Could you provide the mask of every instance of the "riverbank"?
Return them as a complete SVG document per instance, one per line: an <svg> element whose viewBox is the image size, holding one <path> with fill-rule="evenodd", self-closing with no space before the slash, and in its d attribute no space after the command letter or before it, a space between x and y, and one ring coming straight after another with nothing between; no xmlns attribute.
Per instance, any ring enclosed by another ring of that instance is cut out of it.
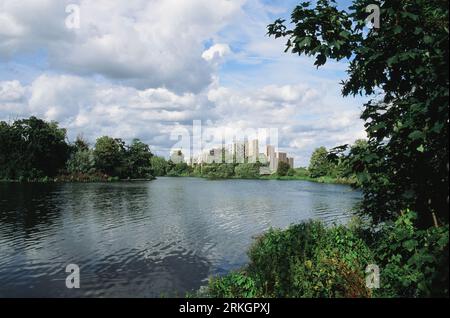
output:
<svg viewBox="0 0 450 318"><path fill-rule="evenodd" d="M275 174L274 175L266 176L262 176L258 179L265 180L269 180L292 181L307 181L319 183L330 184L356 185L356 180L352 178L338 178L329 176L325 176L317 178L313 178L308 176L279 176Z"/></svg>
<svg viewBox="0 0 450 318"><path fill-rule="evenodd" d="M157 179L155 177L143 178L136 179L128 178L122 179L118 177L113 177L105 175L61 175L63 176L51 177L34 178L30 179L23 178L17 179L4 179L0 180L0 183L43 183L41 184L50 183L102 183L125 182L133 182L152 181Z"/></svg>
<svg viewBox="0 0 450 318"><path fill-rule="evenodd" d="M325 176L317 178L313 178L308 176L300 176L296 175L292 176L280 176L276 174L270 175L265 175L257 177L242 177L234 176L226 177L208 176L204 176L196 174L185 174L181 175L169 175L163 177L186 178L198 178L210 180L261 180L294 181L306 181L325 184L335 184L348 185L352 186L356 185L356 180L351 178L337 178L329 176Z"/></svg>
<svg viewBox="0 0 450 318"><path fill-rule="evenodd" d="M366 224L360 219L356 218L347 225L336 225L329 227L318 221L310 221L291 226L286 229L271 229L258 236L248 251L249 262L246 266L222 276L210 277L208 285L187 296L194 297L233 298L343 298L438 297L448 297L448 225L421 230L413 225L417 219L417 214L408 210L394 222L381 226L376 234L369 230L370 224ZM371 272L376 274L379 268L383 269L383 284L371 286L367 282L367 274ZM421 244L426 247L418 249Z"/></svg>
<svg viewBox="0 0 450 318"><path fill-rule="evenodd" d="M355 176L346 177L340 176L339 173L330 173L323 175L317 176L317 173L313 174L306 168L299 168L277 171L269 175L261 175L261 164L209 164L189 166L184 163L176 166L164 175L170 177L191 177L202 178L210 180L268 180L291 181L306 181L327 184L339 184L356 186L359 185Z"/></svg>

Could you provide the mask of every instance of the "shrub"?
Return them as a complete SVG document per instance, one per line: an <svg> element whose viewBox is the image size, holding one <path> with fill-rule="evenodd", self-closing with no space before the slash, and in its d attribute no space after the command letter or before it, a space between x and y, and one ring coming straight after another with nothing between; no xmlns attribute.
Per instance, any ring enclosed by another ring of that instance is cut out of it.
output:
<svg viewBox="0 0 450 318"><path fill-rule="evenodd" d="M223 179L232 178L234 175L234 164L228 164L225 163L221 164L212 164L204 165L202 169L202 176L205 177L212 179Z"/></svg>
<svg viewBox="0 0 450 318"><path fill-rule="evenodd" d="M373 257L367 245L351 230L342 226L329 228L318 222L309 222L289 227L287 230L271 230L259 238L250 249L249 254L250 262L247 268L240 275L244 275L245 279L234 273L211 281L209 285L209 293L215 297L246 297L246 294L250 294L254 297L369 297L370 293L365 286L365 267L373 262ZM232 284L237 282L239 277L240 286Z"/></svg>
<svg viewBox="0 0 450 318"><path fill-rule="evenodd" d="M221 278L214 278L210 279L209 284L209 288L207 292L207 296L217 298L250 298L257 297L258 293L256 290L255 282L249 276L244 273L238 272L233 272Z"/></svg>
<svg viewBox="0 0 450 318"><path fill-rule="evenodd" d="M236 177L246 179L252 179L259 178L259 174L260 166L258 163L242 163L244 164L239 164L235 167L235 171L234 172Z"/></svg>
<svg viewBox="0 0 450 318"><path fill-rule="evenodd" d="M381 267L380 288L377 292L377 296L388 297L433 297L449 297L449 253L449 235L448 226L434 227L424 230L418 230L414 224L417 219L417 214L407 210L397 221L385 226L378 236L374 245L376 258L376 263Z"/></svg>

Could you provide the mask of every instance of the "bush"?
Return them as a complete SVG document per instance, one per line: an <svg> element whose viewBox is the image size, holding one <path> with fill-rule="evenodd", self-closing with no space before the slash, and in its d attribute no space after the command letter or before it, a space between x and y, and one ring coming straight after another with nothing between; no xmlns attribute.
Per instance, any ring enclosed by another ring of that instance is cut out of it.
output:
<svg viewBox="0 0 450 318"><path fill-rule="evenodd" d="M418 230L414 225L417 219L416 213L407 211L395 222L384 227L382 231L378 234L374 245L376 258L376 262L382 270L381 275L381 288L377 292L377 296L388 297L449 297L449 236L448 225L439 227L433 227L426 230Z"/></svg>
<svg viewBox="0 0 450 318"><path fill-rule="evenodd" d="M258 296L256 289L255 282L249 276L244 273L238 272L233 272L221 278L214 278L210 279L209 284L209 288L207 292L207 296L217 298L234 298L238 297L253 298Z"/></svg>
<svg viewBox="0 0 450 318"><path fill-rule="evenodd" d="M246 179L252 179L259 178L260 176L259 171L261 166L257 163L244 163L242 164L238 164L235 168L234 172L236 177Z"/></svg>
<svg viewBox="0 0 450 318"><path fill-rule="evenodd" d="M210 179L223 179L232 178L234 175L234 168L235 170L234 164L228 164L225 163L221 164L212 164L204 165L202 169L201 170L201 175Z"/></svg>
<svg viewBox="0 0 450 318"><path fill-rule="evenodd" d="M189 176L191 171L191 169L188 164L184 162L176 164L174 164L169 161L169 164L171 167L170 171L167 174L167 176L174 177Z"/></svg>
<svg viewBox="0 0 450 318"><path fill-rule="evenodd" d="M215 297L246 297L250 295L254 297L370 297L370 291L365 288L365 267L373 262L373 256L366 244L351 230L342 226L328 229L319 222L310 222L292 226L286 230L271 230L259 238L251 248L249 252L250 263L244 271L238 274L234 273L223 277L211 280L208 289L209 294Z"/></svg>

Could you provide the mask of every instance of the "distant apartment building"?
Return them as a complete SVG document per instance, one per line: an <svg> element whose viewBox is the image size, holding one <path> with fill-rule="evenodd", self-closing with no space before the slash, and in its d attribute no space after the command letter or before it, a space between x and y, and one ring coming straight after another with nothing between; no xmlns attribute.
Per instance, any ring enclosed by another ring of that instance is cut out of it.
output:
<svg viewBox="0 0 450 318"><path fill-rule="evenodd" d="M267 157L264 153L259 153L258 160L258 162L265 165L265 164L269 163L269 161Z"/></svg>
<svg viewBox="0 0 450 318"><path fill-rule="evenodd" d="M233 158L236 163L243 163L245 162L246 154L246 144L242 142L235 142L233 145L232 152Z"/></svg>
<svg viewBox="0 0 450 318"><path fill-rule="evenodd" d="M231 144L223 145L220 147L204 151L192 161L198 164L207 163L247 163L254 163L258 162L262 164L261 174L275 173L278 168L279 162L287 162L292 169L294 166L294 159L290 157L284 152L276 152L276 148L270 144L265 146L264 152L260 153L259 140L252 140L248 142L238 141ZM180 155L180 153L174 152L171 157L172 161L177 162L184 161L184 156Z"/></svg>
<svg viewBox="0 0 450 318"><path fill-rule="evenodd" d="M289 163L288 160L287 155L288 154L283 152L279 152L277 153L278 161L281 162Z"/></svg>
<svg viewBox="0 0 450 318"><path fill-rule="evenodd" d="M197 161L199 164L204 163L212 164L213 163L222 163L223 161L223 148L215 148L203 152L200 156L199 160Z"/></svg>
<svg viewBox="0 0 450 318"><path fill-rule="evenodd" d="M291 158L288 158L290 168L294 168L294 158L290 157Z"/></svg>
<svg viewBox="0 0 450 318"><path fill-rule="evenodd" d="M278 160L276 156L275 147L271 145L266 145L266 150L265 154L269 163L269 169L273 172L277 170L278 166Z"/></svg>
<svg viewBox="0 0 450 318"><path fill-rule="evenodd" d="M248 151L246 151L246 156L248 160L249 163L256 163L259 159L259 141L257 140L253 140L249 142L248 143Z"/></svg>
<svg viewBox="0 0 450 318"><path fill-rule="evenodd" d="M215 148L210 151L210 157L211 157L213 161L211 162L216 163L222 163L223 161L223 148Z"/></svg>
<svg viewBox="0 0 450 318"><path fill-rule="evenodd" d="M173 163L177 164L181 163L185 161L184 155L181 150L175 150L171 153L170 158L170 159Z"/></svg>

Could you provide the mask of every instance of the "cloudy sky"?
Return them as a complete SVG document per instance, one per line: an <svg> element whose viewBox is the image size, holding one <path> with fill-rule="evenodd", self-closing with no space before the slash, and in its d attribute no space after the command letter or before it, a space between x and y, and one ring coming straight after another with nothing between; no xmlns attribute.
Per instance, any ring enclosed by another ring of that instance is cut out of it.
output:
<svg viewBox="0 0 450 318"><path fill-rule="evenodd" d="M175 128L191 127L193 120L201 120L204 124L231 129L264 128L279 128L279 148L295 156L296 166L307 165L313 148L323 145L332 147L364 137L363 124L359 118L363 99L341 97L339 81L346 78L344 63L331 63L317 71L311 59L284 53L284 41L266 37L266 26L278 17L288 17L298 1L232 0L0 0L0 120L10 121L33 115L49 120L55 120L68 129L69 139L73 140L81 132L92 144L98 136L108 135L125 139L139 138L151 145L152 151L167 157L175 142L170 137ZM80 28L71 28L74 21L66 10L70 3L80 7Z"/></svg>

